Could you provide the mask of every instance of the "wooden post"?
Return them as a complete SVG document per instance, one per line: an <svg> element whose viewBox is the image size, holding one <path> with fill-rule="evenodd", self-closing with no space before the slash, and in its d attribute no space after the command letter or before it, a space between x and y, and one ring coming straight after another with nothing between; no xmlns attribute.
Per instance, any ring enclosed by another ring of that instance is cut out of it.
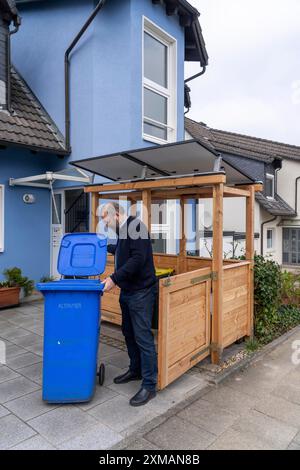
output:
<svg viewBox="0 0 300 470"><path fill-rule="evenodd" d="M146 226L150 234L151 232L151 190L147 189L148 190L143 190L142 195L142 220Z"/></svg>
<svg viewBox="0 0 300 470"><path fill-rule="evenodd" d="M255 198L255 189L252 185L249 189L250 193L250 196L246 198L246 259L251 262L249 269L249 301L248 324L248 336L253 338L254 318L254 275L253 271L254 267L254 220Z"/></svg>
<svg viewBox="0 0 300 470"><path fill-rule="evenodd" d="M185 224L185 200L182 196L180 199L180 245L178 261L178 274L185 273L187 268L186 263L186 245Z"/></svg>
<svg viewBox="0 0 300 470"><path fill-rule="evenodd" d="M91 207L91 231L94 233L96 233L98 222L98 217L97 213L99 205L99 197L98 193L92 193L91 198L92 196Z"/></svg>
<svg viewBox="0 0 300 470"><path fill-rule="evenodd" d="M222 345L223 341L223 190L224 184L219 184L214 186L213 193L213 257L212 261L213 279L213 305L212 328L212 350L211 359L213 364L218 364L221 362L223 349Z"/></svg>

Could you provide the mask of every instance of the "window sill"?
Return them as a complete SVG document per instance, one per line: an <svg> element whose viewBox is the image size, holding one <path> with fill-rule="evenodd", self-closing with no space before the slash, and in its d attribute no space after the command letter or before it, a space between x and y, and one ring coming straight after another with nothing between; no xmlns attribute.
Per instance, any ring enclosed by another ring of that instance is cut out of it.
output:
<svg viewBox="0 0 300 470"><path fill-rule="evenodd" d="M142 140L149 142L161 145L164 145L176 142L177 141L173 139L165 140L161 139L145 134L143 134L142 138L144 139Z"/></svg>

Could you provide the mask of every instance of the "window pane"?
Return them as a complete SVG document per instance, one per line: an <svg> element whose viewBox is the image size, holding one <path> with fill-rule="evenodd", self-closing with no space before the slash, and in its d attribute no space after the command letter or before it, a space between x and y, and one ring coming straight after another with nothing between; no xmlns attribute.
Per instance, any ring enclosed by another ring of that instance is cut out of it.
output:
<svg viewBox="0 0 300 470"><path fill-rule="evenodd" d="M267 247L268 249L272 248L273 242L273 231L271 230L267 230Z"/></svg>
<svg viewBox="0 0 300 470"><path fill-rule="evenodd" d="M160 95L145 88L144 91L144 116L154 120L160 123L167 124L167 98Z"/></svg>
<svg viewBox="0 0 300 470"><path fill-rule="evenodd" d="M144 91L144 116L158 122L158 123L167 124L167 107L168 103L167 98L160 95L145 88ZM149 135L160 138L167 141L167 129L158 125L154 123L144 122L144 132Z"/></svg>
<svg viewBox="0 0 300 470"><path fill-rule="evenodd" d="M163 140L167 140L167 129L163 129L151 124L149 124L145 122L144 125L144 133L151 136L156 137Z"/></svg>
<svg viewBox="0 0 300 470"><path fill-rule="evenodd" d="M145 77L162 86L166 88L168 87L167 71L168 67L168 59L167 54L168 48L160 42L147 33L144 33L144 73Z"/></svg>
<svg viewBox="0 0 300 470"><path fill-rule="evenodd" d="M265 191L266 196L271 197L275 196L274 195L273 188L273 183L275 181L271 178L266 178L266 182Z"/></svg>

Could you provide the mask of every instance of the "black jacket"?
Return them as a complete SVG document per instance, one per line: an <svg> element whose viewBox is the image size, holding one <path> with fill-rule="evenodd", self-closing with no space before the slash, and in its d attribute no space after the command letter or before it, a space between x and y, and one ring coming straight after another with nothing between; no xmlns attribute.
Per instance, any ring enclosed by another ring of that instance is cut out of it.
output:
<svg viewBox="0 0 300 470"><path fill-rule="evenodd" d="M135 291L147 288L155 284L156 280L151 240L145 225L137 218L130 216L120 230L118 240L116 245L108 245L108 252L115 255L115 271L111 276L114 283L124 290L129 291Z"/></svg>

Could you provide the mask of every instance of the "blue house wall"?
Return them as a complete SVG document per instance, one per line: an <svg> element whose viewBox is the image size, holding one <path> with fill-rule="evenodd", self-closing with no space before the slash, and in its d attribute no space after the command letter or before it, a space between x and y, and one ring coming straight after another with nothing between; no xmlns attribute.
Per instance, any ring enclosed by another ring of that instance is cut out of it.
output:
<svg viewBox="0 0 300 470"><path fill-rule="evenodd" d="M47 154L33 154L28 150L11 148L6 150L1 150L0 167L0 184L5 185L4 196L4 215L5 219L4 228L4 250L0 255L0 279L4 279L2 273L4 269L16 266L22 269L23 274L36 281L43 275L49 275L50 259L50 192L45 189L21 187L22 186L10 187L8 183L10 177L19 178L35 174L42 174L50 168L59 169L64 163L55 156ZM35 197L35 204L24 204L22 195L32 193Z"/></svg>
<svg viewBox="0 0 300 470"><path fill-rule="evenodd" d="M142 49L143 15L177 39L177 140L184 140L184 29L180 26L177 16L167 16L165 9L160 5L155 5L149 0L108 0L71 55L71 138L72 152L69 159L60 160L54 155L34 155L27 150L3 150L0 162L0 184L5 184L5 252L0 254L0 276L4 268L16 265L22 268L24 274L37 281L43 275L48 275L50 270L50 219L51 203L49 190L8 186L9 177L19 178L56 170L67 166L68 161L135 148L153 145L142 138ZM12 35L12 61L62 132L65 133L64 82L64 55L65 51L92 11L97 2L92 0L43 0L17 4L23 21L17 34ZM24 204L22 197L26 192L36 195L36 203L32 205ZM67 185L61 182L57 187Z"/></svg>
<svg viewBox="0 0 300 470"><path fill-rule="evenodd" d="M184 30L179 24L178 17L166 15L165 9L160 5L155 5L149 0L108 0L71 55L71 128L72 160L152 145L142 138L142 37L143 15L177 39L177 87L178 125L177 140L184 140ZM13 36L13 60L17 68L31 87L60 129L64 133L64 53L67 48L90 14L96 2L89 0L54 0L50 1L36 1L19 5L23 22L18 34Z"/></svg>

